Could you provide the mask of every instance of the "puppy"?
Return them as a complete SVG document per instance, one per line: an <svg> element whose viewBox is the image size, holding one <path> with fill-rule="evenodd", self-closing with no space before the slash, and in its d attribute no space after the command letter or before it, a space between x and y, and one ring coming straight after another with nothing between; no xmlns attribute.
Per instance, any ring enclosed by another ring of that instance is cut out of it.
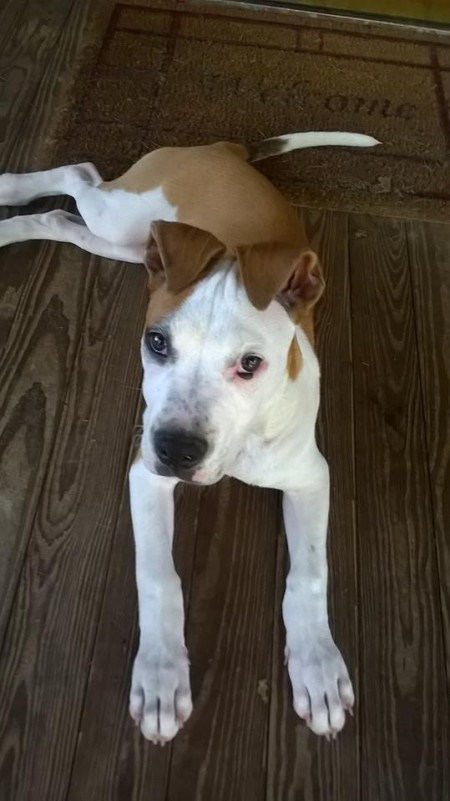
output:
<svg viewBox="0 0 450 801"><path fill-rule="evenodd" d="M129 710L146 738L162 743L173 738L192 711L188 656L185 645L182 589L172 561L175 485L182 481L206 486L228 474L248 483L281 490L290 563L282 609L286 631L286 657L296 711L317 735L336 736L354 702L352 686L343 658L333 640L328 623L326 539L329 503L329 469L315 442L315 426L319 403L319 367L313 341L313 307L325 288L319 259L309 246L302 223L281 194L250 163L298 148L326 145L373 146L378 141L365 135L337 132L309 132L277 137L248 147L224 142L202 147L160 149L145 156L119 179L104 183L93 164L66 166L45 172L0 176L0 203L15 205L46 195L68 194L75 198L81 217L61 210L8 219L0 223L0 245L31 239L51 239L73 243L97 255L147 265L150 297L141 346L145 408L141 449L130 471L130 499L135 542L140 631L140 643L133 670Z"/></svg>

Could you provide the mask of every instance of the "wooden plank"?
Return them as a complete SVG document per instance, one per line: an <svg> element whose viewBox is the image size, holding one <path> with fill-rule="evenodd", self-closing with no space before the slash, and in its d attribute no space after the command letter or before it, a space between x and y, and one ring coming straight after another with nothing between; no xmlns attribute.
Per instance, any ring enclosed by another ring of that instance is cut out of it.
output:
<svg viewBox="0 0 450 801"><path fill-rule="evenodd" d="M265 795L266 747L268 712L266 689L270 684L270 673L276 541L280 517L278 493L250 487L225 479L218 488L205 489L198 520L198 538L187 630L187 642L191 660L191 676L194 701L194 714L174 743L167 801L230 801L263 801Z"/></svg>
<svg viewBox="0 0 450 801"><path fill-rule="evenodd" d="M2 249L0 253L1 286L0 291L0 347L3 351L0 372L1 397L0 454L1 505L0 588L2 603L0 614L0 640L4 629L42 483L76 350L95 270L95 261L85 254L75 257L72 247L59 247L53 243L27 243ZM50 118L54 95L60 88L60 72L71 65L74 54L83 37L83 25L77 15L81 8L87 16L90 4L71 1L38 3L31 0L22 4L9 2L1 8L0 27L2 86L0 105L1 166L22 170L32 165ZM70 8L72 22L80 22L59 38ZM38 107L30 115L30 103L39 85ZM53 207L53 201L40 202L40 210ZM2 218L13 213L12 209L1 208ZM52 66L43 77L49 59ZM55 341L59 325L61 336Z"/></svg>
<svg viewBox="0 0 450 801"><path fill-rule="evenodd" d="M2 681L0 692L0 780L6 800L25 801L36 798L57 801L66 797L92 651L94 644L109 557L124 481L131 433L139 397L139 341L146 302L145 273L137 268L109 262L100 269L85 324L83 337L42 493L0 662ZM56 317L57 343L61 336Z"/></svg>
<svg viewBox="0 0 450 801"><path fill-rule="evenodd" d="M450 529L450 473L448 467L450 460L450 233L450 226L417 222L407 223L407 234L415 309L427 446L431 475L431 489L439 570L440 591L447 670L447 680L450 684L450 543L448 533Z"/></svg>
<svg viewBox="0 0 450 801"><path fill-rule="evenodd" d="M0 612L0 641L4 629L52 445L91 290L97 261L66 246L35 242L11 246L0 251L0 346L3 350L0 372L0 403L2 411L0 429L0 485L1 489L0 522L2 533L0 548L0 591L3 603ZM4 80L0 105L0 129L3 133L1 162L11 170L32 168L39 153L61 86L61 78L71 66L85 35L94 4L80 0L46 1L45 5L30 0L22 4L8 3L1 10L0 63L4 68ZM53 199L34 204L41 211L56 206ZM57 324L62 325L60 341L54 343ZM2 208L2 218L15 210ZM1 126L2 113L8 122ZM30 114L31 101L36 105Z"/></svg>
<svg viewBox="0 0 450 801"><path fill-rule="evenodd" d="M41 490L76 353L86 307L91 292L98 260L69 246L58 246L54 243L44 243L37 246L34 242L34 257L27 280L25 257L31 253L32 244L21 250L19 245L9 250L3 263L13 271L15 253L19 280L24 279L25 285L14 313L12 326L7 335L0 368L0 526L2 533L0 541L0 592L2 599L0 610L0 640L3 634Z"/></svg>
<svg viewBox="0 0 450 801"><path fill-rule="evenodd" d="M31 102L44 73L47 63L52 56L74 0L45 0L44 4L38 0L29 0L25 2L6 2L1 9L0 24L0 73L2 77L2 91L0 97L0 146L2 168L14 169L9 163L11 152L18 146L18 138L24 143L28 138L22 134L25 117L29 114ZM32 115L39 118L41 110L34 106ZM52 82L57 81L57 75L52 74Z"/></svg>
<svg viewBox="0 0 450 801"><path fill-rule="evenodd" d="M322 370L322 398L319 429L319 442L329 462L331 479L331 502L329 539L330 599L332 630L347 663L358 700L357 572L355 554L352 388L352 364L348 266L347 215L318 212L308 212L307 219L311 242L319 252L324 265L327 287L325 296L318 313L318 352ZM274 658L271 697L271 715L269 741L268 801L283 801L287 799L315 801L355 801L360 798L358 767L358 718L348 719L343 732L333 744L319 739L306 728L293 711L291 690L283 658L285 635L280 613L286 570L284 536L279 543L278 574L274 637Z"/></svg>
<svg viewBox="0 0 450 801"><path fill-rule="evenodd" d="M360 596L360 702L362 721L361 785L365 801L439 801L448 796L448 717L433 523L431 510L415 329L404 222L354 216L350 220L351 300L352 304L355 404L355 443Z"/></svg>
<svg viewBox="0 0 450 801"><path fill-rule="evenodd" d="M64 80L70 73L81 49L88 39L90 26L98 13L98 4L93 0L45 0L44 4L31 0L25 4L21 18L16 21L13 35L9 36L2 49L0 64L6 77L0 103L1 158L2 166L10 171L20 171L38 168L42 144L49 129L58 100L64 87ZM107 4L100 7L107 12Z"/></svg>
<svg viewBox="0 0 450 801"><path fill-rule="evenodd" d="M0 249L0 354L3 358L10 334L13 330L13 322L16 314L20 308L22 295L28 280L30 283L27 294L31 291L37 277L42 280L45 275L46 265L52 262L56 248L56 244L38 244L34 242L27 242Z"/></svg>

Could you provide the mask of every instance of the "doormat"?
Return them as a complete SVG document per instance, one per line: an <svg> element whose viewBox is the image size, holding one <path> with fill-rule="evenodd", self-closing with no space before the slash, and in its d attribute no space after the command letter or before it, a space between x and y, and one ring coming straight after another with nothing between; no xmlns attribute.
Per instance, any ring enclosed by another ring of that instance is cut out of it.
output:
<svg viewBox="0 0 450 801"><path fill-rule="evenodd" d="M203 144L219 140L248 143L276 135L305 130L337 130L363 132L374 136L383 143L373 150L327 148L301 151L263 162L257 165L295 205L450 221L450 35L352 20L339 20L289 11L226 5L137 0L128 4L109 2L93 27L89 44L76 66L47 143L45 165L92 160L106 179L115 177L146 152L162 146Z"/></svg>

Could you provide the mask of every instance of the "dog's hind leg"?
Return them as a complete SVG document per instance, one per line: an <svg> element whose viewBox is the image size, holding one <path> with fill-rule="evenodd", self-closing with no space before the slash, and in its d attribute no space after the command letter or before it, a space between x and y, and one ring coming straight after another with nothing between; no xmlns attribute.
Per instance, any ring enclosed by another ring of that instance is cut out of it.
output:
<svg viewBox="0 0 450 801"><path fill-rule="evenodd" d="M62 210L55 210L48 213L17 216L0 222L0 247L16 242L37 239L41 239L72 243L91 253L113 259L133 263L143 263L145 254L145 245L140 244L132 245L122 245L112 243L93 234L84 223L81 217Z"/></svg>
<svg viewBox="0 0 450 801"><path fill-rule="evenodd" d="M93 164L85 163L84 164L63 166L51 170L20 174L5 173L0 176L0 205L24 205L37 198L58 195L68 195L76 199L88 187L97 187L102 181L101 177Z"/></svg>

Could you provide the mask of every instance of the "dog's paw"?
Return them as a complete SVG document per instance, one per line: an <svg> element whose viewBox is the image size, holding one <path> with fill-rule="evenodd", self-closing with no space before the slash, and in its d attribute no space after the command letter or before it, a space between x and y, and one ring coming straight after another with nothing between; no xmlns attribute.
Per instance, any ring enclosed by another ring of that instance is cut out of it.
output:
<svg viewBox="0 0 450 801"><path fill-rule="evenodd" d="M186 650L183 645L165 651L165 657L161 658L155 649L150 652L139 650L134 663L130 699L130 715L141 730L144 737L154 743L163 745L174 737L192 713L192 703L189 676L189 663Z"/></svg>
<svg viewBox="0 0 450 801"><path fill-rule="evenodd" d="M297 637L290 647L286 647L286 660L292 685L294 708L297 714L304 719L315 734L324 736L328 739L335 737L345 724L346 712L352 713L354 695L352 685L344 661L330 634L315 638L309 636Z"/></svg>

